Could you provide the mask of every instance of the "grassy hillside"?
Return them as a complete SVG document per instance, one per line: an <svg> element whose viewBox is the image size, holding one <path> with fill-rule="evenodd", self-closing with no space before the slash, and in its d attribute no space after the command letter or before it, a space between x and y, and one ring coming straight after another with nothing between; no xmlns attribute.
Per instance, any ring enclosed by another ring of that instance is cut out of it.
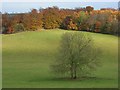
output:
<svg viewBox="0 0 120 90"><path fill-rule="evenodd" d="M68 88L66 87L73 88L80 88L78 87L85 88L93 88L98 87L96 88L107 87L118 87L118 57L118 39L116 36L101 34L94 33L90 33L93 37L95 41L95 44L99 46L102 50L102 54L101 58L102 66L100 66L97 70L94 75L97 78L91 78L83 80L70 80L56 79L52 73L51 74L49 66L53 63L55 59L54 56L57 51L57 49L59 45L60 38L63 33L68 31L62 30L50 30L46 31L26 32L8 35L3 35L3 86L4 88L11 87L17 87L26 88L24 87L34 88L38 87L43 88L47 87L50 88L50 87L57 88L55 87L62 88Z"/></svg>

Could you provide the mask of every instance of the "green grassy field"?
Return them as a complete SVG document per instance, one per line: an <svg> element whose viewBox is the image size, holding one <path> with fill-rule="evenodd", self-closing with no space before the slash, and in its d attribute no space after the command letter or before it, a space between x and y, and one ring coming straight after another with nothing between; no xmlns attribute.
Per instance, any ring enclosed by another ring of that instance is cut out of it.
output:
<svg viewBox="0 0 120 90"><path fill-rule="evenodd" d="M66 87L73 88L103 88L107 87L111 88L118 87L118 39L116 36L101 34L94 33L90 33L93 37L95 41L95 44L99 46L102 50L102 55L100 60L102 65L95 72L93 76L97 78L90 78L82 80L71 80L57 79L50 71L50 70L49 66L53 63L55 59L54 57L56 52L59 45L60 38L63 33L68 31L62 30L50 30L46 31L42 31L28 32L24 32L8 35L3 35L3 41L2 45L3 45L2 49L3 55L3 88L13 88L11 87L18 88L18 87L23 88L68 88Z"/></svg>

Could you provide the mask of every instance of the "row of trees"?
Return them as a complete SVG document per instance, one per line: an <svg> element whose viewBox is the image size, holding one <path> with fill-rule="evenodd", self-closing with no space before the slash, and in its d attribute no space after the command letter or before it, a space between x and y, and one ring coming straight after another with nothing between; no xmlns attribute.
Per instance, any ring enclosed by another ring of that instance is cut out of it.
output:
<svg viewBox="0 0 120 90"><path fill-rule="evenodd" d="M118 21L120 13L119 15L117 11L112 11L108 10L106 11L92 11L91 13L85 12L82 11L78 13L73 13L75 14L71 16L67 16L64 20L63 24L63 28L67 29L76 30L82 30L87 31L98 32L102 33L115 34L115 35L118 34L119 30L118 32L118 27L119 21Z"/></svg>
<svg viewBox="0 0 120 90"><path fill-rule="evenodd" d="M90 6L88 6L85 8L67 9L60 9L57 7L49 7L45 9L42 9L42 8L38 10L34 9L30 10L32 11L28 13L14 14L7 14L7 13L2 15L2 24L3 30L2 28L2 33L11 33L23 31L25 30L29 31L33 30L32 31L38 30L43 28L46 29L50 29L59 28L71 30L80 30L96 32L106 33L113 34L118 34L118 20L120 15L119 11L112 9L104 9L106 8L99 10L94 10L94 8Z"/></svg>

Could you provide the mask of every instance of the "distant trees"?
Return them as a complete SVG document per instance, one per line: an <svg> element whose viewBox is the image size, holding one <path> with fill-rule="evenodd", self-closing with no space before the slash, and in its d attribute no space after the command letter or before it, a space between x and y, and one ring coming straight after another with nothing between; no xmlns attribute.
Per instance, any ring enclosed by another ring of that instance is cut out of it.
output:
<svg viewBox="0 0 120 90"><path fill-rule="evenodd" d="M12 22L13 18L14 17L10 18L11 16L6 13L7 14L2 15L2 27L4 27L2 31L2 33L12 33L13 32L13 28L11 27L13 27L12 23L13 25L13 20Z"/></svg>
<svg viewBox="0 0 120 90"><path fill-rule="evenodd" d="M109 29L110 30L109 33L115 35L119 33L119 29L120 27L119 26L120 22L119 24L118 20L113 20L111 23L111 25Z"/></svg>
<svg viewBox="0 0 120 90"><path fill-rule="evenodd" d="M86 9L86 10L89 14L95 9L91 6L87 6Z"/></svg>
<svg viewBox="0 0 120 90"><path fill-rule="evenodd" d="M13 28L14 32L21 32L25 30L25 29L22 23L17 23L19 24L15 24Z"/></svg>
<svg viewBox="0 0 120 90"><path fill-rule="evenodd" d="M26 30L30 31L34 31L42 28L43 24L42 19L42 13L39 13L38 10L34 9L32 9L30 13L28 13L24 14L23 19L23 25L25 26Z"/></svg>
<svg viewBox="0 0 120 90"><path fill-rule="evenodd" d="M77 19L76 18L78 30L87 30L88 25L87 24L88 14L82 11L78 13L80 14L79 15Z"/></svg>
<svg viewBox="0 0 120 90"><path fill-rule="evenodd" d="M83 11L82 11L78 13L74 13L73 15L69 16L66 17L62 23L62 27L65 29L72 30L87 30L87 26L88 27L86 22L87 22L88 17L87 13L86 13Z"/></svg>
<svg viewBox="0 0 120 90"><path fill-rule="evenodd" d="M33 9L28 13L11 14L7 14L7 13L2 15L2 24L3 30L2 28L2 33L13 33L21 30L18 30L14 29L15 25L22 24L24 28L25 31L33 31L43 29L41 28L47 29L51 29L60 28L70 30L74 30L89 31L99 33L97 32L101 33L112 34L117 35L119 32L117 27L120 22L118 22L120 18L120 14L118 10L107 8L103 8L100 10L93 10L95 9L91 6L88 6L85 8L66 9L59 9L59 8L55 6L53 7L49 7L45 9L41 8L39 10L35 9Z"/></svg>
<svg viewBox="0 0 120 90"><path fill-rule="evenodd" d="M32 24L31 23L32 21L29 13L25 13L23 16L23 24L25 28L26 31L30 31L32 28Z"/></svg>
<svg viewBox="0 0 120 90"><path fill-rule="evenodd" d="M78 28L77 27L77 23L75 22L75 18L71 16L67 16L64 20L61 27L64 29L71 30L77 30Z"/></svg>
<svg viewBox="0 0 120 90"><path fill-rule="evenodd" d="M100 64L98 58L100 54L99 49L95 47L94 42L92 38L89 34L80 32L68 32L70 33L65 33L62 37L61 44L60 42L60 47L58 53L56 57L56 61L54 65L52 65L52 69L55 73L56 74L66 77L70 77L71 79L75 79L79 77L81 78L81 77L89 75L95 68L96 70L96 67Z"/></svg>
<svg viewBox="0 0 120 90"><path fill-rule="evenodd" d="M31 23L31 28L30 29L34 31L34 30L38 30L38 29L42 28L42 23L43 25L42 18L42 13L39 13L36 9L32 9L30 13Z"/></svg>
<svg viewBox="0 0 120 90"><path fill-rule="evenodd" d="M50 7L44 10L43 11L43 27L46 29L50 29L59 28L61 23L60 15L59 12L59 8L58 7L54 7L52 8Z"/></svg>

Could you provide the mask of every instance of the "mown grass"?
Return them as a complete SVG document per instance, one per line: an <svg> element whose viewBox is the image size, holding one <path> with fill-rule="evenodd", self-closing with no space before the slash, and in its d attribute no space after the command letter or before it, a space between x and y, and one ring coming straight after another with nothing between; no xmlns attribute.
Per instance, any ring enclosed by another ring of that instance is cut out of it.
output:
<svg viewBox="0 0 120 90"><path fill-rule="evenodd" d="M62 34L68 31L62 30L50 30L46 31L42 31L28 32L24 32L8 35L4 35L2 36L3 40L2 46L3 60L3 84L2 82L3 88L12 88L10 87L19 88L69 88L104 88L106 87L111 88L118 87L118 39L116 36L101 34L94 33L90 33L94 39L96 45L98 45L100 49L101 47L102 52L102 55L100 59L101 63L101 66L94 73L93 77L96 77L94 78L88 78L81 80L71 80L61 79L54 77L53 73L50 72L50 65L54 62L55 58L54 57L56 53L59 46L59 42Z"/></svg>

